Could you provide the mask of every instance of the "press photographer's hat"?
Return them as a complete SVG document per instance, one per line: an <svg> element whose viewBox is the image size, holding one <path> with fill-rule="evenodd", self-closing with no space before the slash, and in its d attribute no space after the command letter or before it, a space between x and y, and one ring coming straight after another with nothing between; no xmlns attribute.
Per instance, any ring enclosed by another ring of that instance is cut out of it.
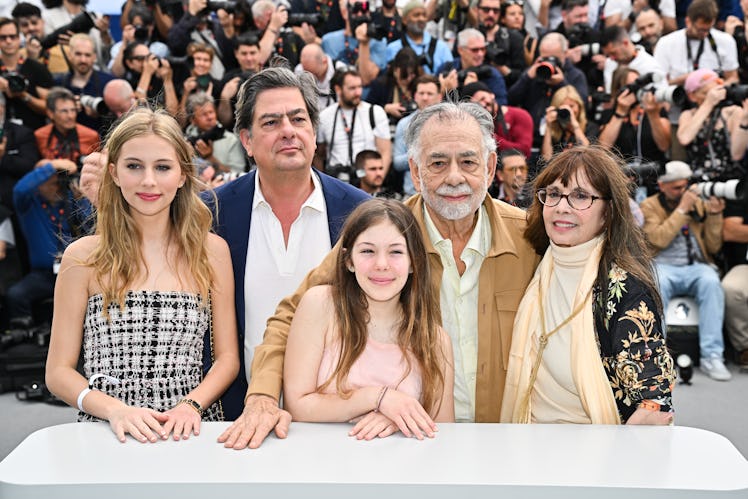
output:
<svg viewBox="0 0 748 499"><path fill-rule="evenodd" d="M665 173L657 178L659 182L670 182L692 178L693 173L688 164L682 161L671 161L665 164Z"/></svg>
<svg viewBox="0 0 748 499"><path fill-rule="evenodd" d="M417 8L425 8L424 2L419 0L411 0L404 6L401 13L401 17L403 18L407 17L409 13L413 10Z"/></svg>

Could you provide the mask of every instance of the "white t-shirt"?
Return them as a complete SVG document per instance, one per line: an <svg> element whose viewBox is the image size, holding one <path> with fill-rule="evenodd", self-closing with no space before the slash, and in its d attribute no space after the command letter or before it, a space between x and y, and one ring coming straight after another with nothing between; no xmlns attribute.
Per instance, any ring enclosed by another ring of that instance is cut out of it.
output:
<svg viewBox="0 0 748 499"><path fill-rule="evenodd" d="M701 54L698 58L698 68L728 71L737 70L739 66L737 55L736 41L729 35L716 29L709 30L717 49L717 54L713 49L709 40L688 40L691 58L687 50L685 29L681 29L662 37L655 46L654 57L667 75L668 79L673 79L695 71L694 64L699 52L699 47L703 42L703 49Z"/></svg>
<svg viewBox="0 0 748 499"><path fill-rule="evenodd" d="M317 135L317 142L327 144L327 166L344 165L352 166L356 156L361 150L376 150L375 137L390 140L391 137L388 118L382 106L373 105L374 120L374 128L371 127L369 110L372 104L362 101L355 110L355 120L354 116L354 109L342 109L337 104L325 108L320 114L320 123ZM350 140L352 141L351 158L349 158L349 137L345 127L352 127Z"/></svg>

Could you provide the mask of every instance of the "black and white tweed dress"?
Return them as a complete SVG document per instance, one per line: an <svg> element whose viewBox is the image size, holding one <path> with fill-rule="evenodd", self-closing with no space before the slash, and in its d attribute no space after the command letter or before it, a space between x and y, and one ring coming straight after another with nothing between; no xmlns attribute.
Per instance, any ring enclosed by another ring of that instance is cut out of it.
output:
<svg viewBox="0 0 748 499"><path fill-rule="evenodd" d="M202 381L202 366L204 337L209 331L209 311L202 306L199 294L183 292L131 291L126 294L125 305L122 311L114 302L108 307L109 321L103 315L103 296L99 294L89 297L84 324L83 348L84 352L84 375L88 378L99 373L119 379L119 385L101 377L94 381L95 388L132 406L146 407L159 411L165 411L172 408ZM204 412L202 420L219 421L219 407L215 404ZM78 421L98 421L95 417L79 411Z"/></svg>

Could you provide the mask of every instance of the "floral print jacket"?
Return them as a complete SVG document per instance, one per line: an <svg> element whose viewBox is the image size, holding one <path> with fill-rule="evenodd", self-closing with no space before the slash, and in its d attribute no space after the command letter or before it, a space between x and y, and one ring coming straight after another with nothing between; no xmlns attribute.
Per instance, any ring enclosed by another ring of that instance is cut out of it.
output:
<svg viewBox="0 0 748 499"><path fill-rule="evenodd" d="M609 285L606 293L596 288L593 303L597 340L604 368L610 382L622 422L626 422L643 400L650 400L660 405L662 411L670 411L672 407L671 391L676 377L672 358L667 349L661 328L662 320L651 294L639 280L614 264L609 271Z"/></svg>

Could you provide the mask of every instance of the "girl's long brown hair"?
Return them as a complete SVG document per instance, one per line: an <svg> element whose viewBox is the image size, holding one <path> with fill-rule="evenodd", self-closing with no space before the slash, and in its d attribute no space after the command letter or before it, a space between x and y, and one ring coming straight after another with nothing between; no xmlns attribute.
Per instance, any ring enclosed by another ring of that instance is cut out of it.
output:
<svg viewBox="0 0 748 499"><path fill-rule="evenodd" d="M152 134L165 140L174 146L181 169L186 178L183 187L179 188L170 208L172 240L176 245L179 257L186 261L190 272L190 284L194 283L206 306L208 294L214 276L205 245L205 240L212 223L212 214L199 197L199 189L192 162L192 148L185 140L175 119L165 112L146 109L137 109L127 116L109 133L106 144L109 164L116 164L124 144L134 138ZM99 192L96 219L96 234L100 237L97 245L86 262L94 268L95 277L104 297L104 311L108 310L109 303L117 303L123 308L126 292L131 288L142 269L148 270L141 251L141 233L131 215L129 206L115 182L109 168L105 168Z"/></svg>
<svg viewBox="0 0 748 499"><path fill-rule="evenodd" d="M419 226L410 210L397 200L373 199L360 204L348 218L341 235L341 250L338 255L332 292L339 335L340 354L337 366L331 376L317 391L322 391L335 379L338 394L344 397L350 396L351 391L346 388L346 379L352 366L365 349L368 337L367 326L370 319L366 296L358 284L355 275L348 270L351 264L350 253L357 238L365 230L382 222L390 221L405 238L412 268L412 272L400 294L403 319L397 333L397 342L409 367L403 376L403 380L412 369L411 358L417 362L422 378L422 405L432 416L438 413L445 382L445 366L446 360L439 333L440 320L439 302L431 281L427 256Z"/></svg>

